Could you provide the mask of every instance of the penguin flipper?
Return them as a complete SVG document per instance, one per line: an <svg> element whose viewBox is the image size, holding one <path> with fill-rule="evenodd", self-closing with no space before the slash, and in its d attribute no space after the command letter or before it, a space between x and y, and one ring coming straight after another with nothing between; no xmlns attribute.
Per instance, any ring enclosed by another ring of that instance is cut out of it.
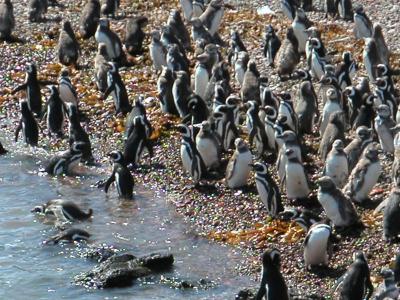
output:
<svg viewBox="0 0 400 300"><path fill-rule="evenodd" d="M107 99L111 92L115 89L115 85L113 81L107 88L105 92L103 93L102 97L104 100Z"/></svg>
<svg viewBox="0 0 400 300"><path fill-rule="evenodd" d="M235 169L237 160L235 158L234 160L230 160L227 167L226 172L226 179L229 180L233 177L234 172L233 172Z"/></svg>
<svg viewBox="0 0 400 300"><path fill-rule="evenodd" d="M22 120L20 120L15 132L15 142L19 141L18 140L19 133L22 128Z"/></svg>
<svg viewBox="0 0 400 300"><path fill-rule="evenodd" d="M115 172L113 172L109 179L106 182L104 188L105 193L108 193L108 190L110 186L115 180Z"/></svg>
<svg viewBox="0 0 400 300"><path fill-rule="evenodd" d="M19 91L20 91L27 88L27 83L23 83L25 84L22 84L17 87L13 90L11 91L11 95L13 95Z"/></svg>

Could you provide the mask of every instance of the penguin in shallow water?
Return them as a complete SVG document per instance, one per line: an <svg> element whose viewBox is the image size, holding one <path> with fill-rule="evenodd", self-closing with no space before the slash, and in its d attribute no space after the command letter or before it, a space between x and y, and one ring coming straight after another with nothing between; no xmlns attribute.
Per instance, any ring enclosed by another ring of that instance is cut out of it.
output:
<svg viewBox="0 0 400 300"><path fill-rule="evenodd" d="M149 50L150 56L152 60L154 69L157 71L162 71L162 68L167 66L166 58L167 50L161 42L161 36L159 31L156 30L151 32L151 43L149 47Z"/></svg>
<svg viewBox="0 0 400 300"><path fill-rule="evenodd" d="M354 13L354 32L356 39L369 38L372 36L373 29L373 25L372 23L366 14L362 5L359 5L355 8Z"/></svg>
<svg viewBox="0 0 400 300"><path fill-rule="evenodd" d="M50 86L50 96L47 103L47 125L49 132L49 137L53 133L57 135L58 138L62 138L63 134L64 117L65 111L63 102L60 96L58 90L55 86Z"/></svg>
<svg viewBox="0 0 400 300"><path fill-rule="evenodd" d="M396 240L400 234L400 229L398 223L400 216L400 188L396 182L396 186L392 189L386 204L383 215L383 231L385 240L390 242Z"/></svg>
<svg viewBox="0 0 400 300"><path fill-rule="evenodd" d="M58 46L57 45L58 53L58 58L60 63L67 66L73 65L76 66L80 53L80 47L69 21L64 21L62 27L59 37Z"/></svg>
<svg viewBox="0 0 400 300"><path fill-rule="evenodd" d="M280 257L280 252L276 249L272 249L264 252L262 256L262 265L261 282L260 287L254 300L261 300L265 297L267 299L272 299L289 300L289 293L284 279L280 271L280 266L281 262Z"/></svg>
<svg viewBox="0 0 400 300"><path fill-rule="evenodd" d="M100 4L99 0L88 0L88 1L83 9L82 13L79 20L79 30L80 34L83 39L88 39L94 35L98 26L100 17Z"/></svg>
<svg viewBox="0 0 400 300"><path fill-rule="evenodd" d="M122 47L122 43L118 35L110 29L110 24L108 19L103 18L99 20L99 24L95 33L95 39L98 44L103 43L106 45L107 53L107 59L112 61L118 63L118 65L126 65L126 56L124 52Z"/></svg>
<svg viewBox="0 0 400 300"><path fill-rule="evenodd" d="M86 144L79 142L72 144L70 149L55 156L50 159L46 164L44 171L50 175L56 175L54 176L63 175L70 175L73 169L79 162L82 156L85 145Z"/></svg>
<svg viewBox="0 0 400 300"><path fill-rule="evenodd" d="M375 118L374 127L377 133L382 150L389 153L394 153L394 137L391 129L396 126L396 123L391 116L391 112L389 106L381 103L377 109L378 116Z"/></svg>
<svg viewBox="0 0 400 300"><path fill-rule="evenodd" d="M232 189L239 188L245 186L250 175L251 166L250 165L252 161L252 155L245 141L238 137L235 141L235 146L236 148L232 156L229 160L226 170L226 174L225 181L228 187Z"/></svg>
<svg viewBox="0 0 400 300"><path fill-rule="evenodd" d="M255 164L251 165L255 172L255 177L257 190L258 194L266 209L269 215L274 218L278 216L284 209L282 202L279 188L274 180L268 172L268 168L266 164L261 162L256 162Z"/></svg>
<svg viewBox="0 0 400 300"><path fill-rule="evenodd" d="M88 212L84 212L75 202L67 200L59 199L53 199L39 206L36 206L30 211L36 213L49 214L53 214L57 219L65 221L83 221L88 219L93 215L93 210L89 208Z"/></svg>
<svg viewBox="0 0 400 300"><path fill-rule="evenodd" d="M58 244L60 242L70 242L68 243L79 242L84 240L86 241L89 239L91 235L86 231L81 229L75 228L70 228L68 229L63 231L55 235L43 242L45 244L50 244L50 243L54 244Z"/></svg>
<svg viewBox="0 0 400 300"><path fill-rule="evenodd" d="M302 162L298 158L295 151L289 148L285 152L287 159L285 170L285 175L283 179L286 189L286 194L288 199L303 199L307 197L310 193L310 189L308 184L308 180Z"/></svg>
<svg viewBox="0 0 400 300"><path fill-rule="evenodd" d="M329 118L329 122L324 132L320 142L320 146L318 151L322 161L324 162L327 156L333 145L334 141L338 139L343 141L345 138L344 132L345 130L343 119L344 116L342 111L337 111L332 113Z"/></svg>
<svg viewBox="0 0 400 300"><path fill-rule="evenodd" d="M112 173L105 183L104 190L107 194L111 184L114 182L116 186L119 196L127 199L131 199L133 194L134 180L132 175L128 169L125 160L121 151L111 151L108 155L112 161L112 165L113 169Z"/></svg>
<svg viewBox="0 0 400 300"><path fill-rule="evenodd" d="M109 17L115 18L116 12L120 5L120 0L102 0L101 13L106 16Z"/></svg>
<svg viewBox="0 0 400 300"><path fill-rule="evenodd" d="M308 230L307 234L303 243L304 253L303 255L306 269L309 270L313 267L320 266L327 267L329 262L329 258L331 254L332 250L332 246L331 242L332 236L332 229L330 225L324 224L315 224Z"/></svg>
<svg viewBox="0 0 400 300"><path fill-rule="evenodd" d="M10 0L4 0L0 2L0 39L5 40L10 40L12 36L11 35L11 34L14 29L15 25L15 20L13 10L13 5Z"/></svg>
<svg viewBox="0 0 400 300"><path fill-rule="evenodd" d="M281 42L279 38L276 34L274 29L271 24L266 27L265 40L264 50L263 53L265 58L266 56L269 66L274 66L274 63L275 57L278 51L281 46Z"/></svg>
<svg viewBox="0 0 400 300"><path fill-rule="evenodd" d="M207 169L210 170L218 170L221 163L221 148L219 140L215 134L212 130L211 125L209 121L203 121L200 126L200 130L196 137L196 145L197 149L201 156Z"/></svg>
<svg viewBox="0 0 400 300"><path fill-rule="evenodd" d="M32 22L41 22L45 20L45 13L47 13L48 5L48 0L30 0L28 5L29 9L29 21Z"/></svg>
<svg viewBox="0 0 400 300"><path fill-rule="evenodd" d="M31 146L37 146L39 137L39 128L37 122L34 117L28 106L28 103L25 101L21 101L20 104L21 113L21 117L18 125L15 132L15 142L17 142L20 130L22 129L23 136L25 143L26 143Z"/></svg>
<svg viewBox="0 0 400 300"><path fill-rule="evenodd" d="M333 142L331 151L328 153L323 170L323 176L329 176L335 184L339 189L343 187L346 183L349 175L348 158L344 150L344 145L342 140L338 139Z"/></svg>
<svg viewBox="0 0 400 300"><path fill-rule="evenodd" d="M126 22L125 33L125 47L127 52L131 55L141 55L143 52L142 46L146 35L144 31L143 32L144 27L148 24L148 18L144 16L138 16L140 17L131 18Z"/></svg>

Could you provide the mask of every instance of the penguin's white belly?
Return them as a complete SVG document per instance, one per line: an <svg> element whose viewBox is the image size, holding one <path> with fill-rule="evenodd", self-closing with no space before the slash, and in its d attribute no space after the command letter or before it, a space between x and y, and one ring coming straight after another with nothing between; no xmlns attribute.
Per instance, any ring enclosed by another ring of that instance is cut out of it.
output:
<svg viewBox="0 0 400 300"><path fill-rule="evenodd" d="M337 111L341 111L342 110L339 104L335 102L332 102L328 100L323 109L322 119L320 127L320 135L322 136L328 124L330 115L335 112Z"/></svg>
<svg viewBox="0 0 400 300"><path fill-rule="evenodd" d="M240 86L241 87L243 83L244 78L245 70L242 65L241 62L236 62L235 65L235 77L237 81Z"/></svg>
<svg viewBox="0 0 400 300"><path fill-rule="evenodd" d="M252 156L250 151L247 152L239 154L236 159L235 168L233 171L233 174L230 179L227 180L228 186L231 188L237 188L246 185L247 181L249 177L251 168L249 165L252 161Z"/></svg>
<svg viewBox="0 0 400 300"><path fill-rule="evenodd" d="M106 46L107 54L111 60L117 57L112 41L110 40L108 36L101 31L96 31L95 36L95 38L98 44L100 43L104 43Z"/></svg>
<svg viewBox="0 0 400 300"><path fill-rule="evenodd" d="M354 195L354 199L360 201L360 202L366 199L378 180L382 170L381 165L379 162L375 162L369 165L368 164L368 169L363 180L364 180L362 185L358 191L355 191Z"/></svg>
<svg viewBox="0 0 400 300"><path fill-rule="evenodd" d="M304 249L304 255L305 265L307 266L328 265L328 255L327 250L328 242L330 234L329 230L324 228L315 228L309 237L308 242Z"/></svg>
<svg viewBox="0 0 400 300"><path fill-rule="evenodd" d="M182 9L184 17L187 20L191 20L192 14L192 2L189 0L180 0L180 2Z"/></svg>
<svg viewBox="0 0 400 300"><path fill-rule="evenodd" d="M391 133L385 125L380 125L376 123L375 124L375 128L377 132L379 140L381 146L383 151L386 152L394 153L394 142L392 133Z"/></svg>
<svg viewBox="0 0 400 300"><path fill-rule="evenodd" d="M162 66L166 66L167 65L166 60L166 58L160 46L158 45L154 45L153 42L150 46L150 55L153 62L154 68L157 70L162 70Z"/></svg>
<svg viewBox="0 0 400 300"><path fill-rule="evenodd" d="M184 170L188 173L191 174L191 159L188 152L186 151L186 147L185 145L181 145L181 157Z"/></svg>
<svg viewBox="0 0 400 300"><path fill-rule="evenodd" d="M371 37L372 33L370 28L364 23L364 19L362 17L355 15L354 17L356 34L356 38L360 39L363 38L367 38Z"/></svg>
<svg viewBox="0 0 400 300"><path fill-rule="evenodd" d="M204 138L196 140L196 144L198 151L203 159L204 162L207 168L213 167L214 166L219 165L220 161L219 163L218 151L213 141L207 138Z"/></svg>
<svg viewBox="0 0 400 300"><path fill-rule="evenodd" d="M286 105L282 104L279 106L278 113L278 120L280 116L286 116L287 120L287 123L290 128L294 131L296 131L294 121L292 116L292 112Z"/></svg>
<svg viewBox="0 0 400 300"><path fill-rule="evenodd" d="M292 25L293 31L298 41L298 49L299 53L304 53L306 48L306 43L308 39L308 36L306 32L305 33L306 28L303 24L295 21Z"/></svg>
<svg viewBox="0 0 400 300"><path fill-rule="evenodd" d="M322 206L328 218L332 221L335 226L342 226L346 225L346 224L341 215L339 209L337 200L333 198L330 194L318 191L318 200Z"/></svg>
<svg viewBox="0 0 400 300"><path fill-rule="evenodd" d="M196 68L195 75L195 88L194 92L198 95L203 99L205 98L205 95L207 87L209 81L209 77L208 72L203 66L198 65Z"/></svg>
<svg viewBox="0 0 400 300"><path fill-rule="evenodd" d="M332 157L328 157L326 164L325 171L325 175L331 177L335 184L338 188L341 188L345 185L349 175L347 158L343 156L334 156Z"/></svg>
<svg viewBox="0 0 400 300"><path fill-rule="evenodd" d="M275 150L275 143L276 141L275 136L275 132L271 124L270 124L266 122L265 125L266 135L267 133L268 144L271 149Z"/></svg>
<svg viewBox="0 0 400 300"><path fill-rule="evenodd" d="M217 33L218 30L221 22L224 11L223 7L221 7L215 14L212 19L211 24L209 30L210 33L213 37L215 33Z"/></svg>
<svg viewBox="0 0 400 300"><path fill-rule="evenodd" d="M264 186L263 181L259 180L256 177L256 187L260 198L266 208L268 209L269 205L270 206L268 202L269 190Z"/></svg>
<svg viewBox="0 0 400 300"><path fill-rule="evenodd" d="M318 54L313 50L311 54L311 69L313 77L318 78L316 79L320 80L324 74L324 64Z"/></svg>
<svg viewBox="0 0 400 300"><path fill-rule="evenodd" d="M374 68L370 58L367 52L364 49L363 55L363 59L364 65L368 75L370 81L373 82L375 81L375 78L373 68Z"/></svg>
<svg viewBox="0 0 400 300"><path fill-rule="evenodd" d="M303 168L301 164L288 162L285 169L286 171L286 193L288 198L291 199L303 198L307 197L310 192L308 185L307 179Z"/></svg>
<svg viewBox="0 0 400 300"><path fill-rule="evenodd" d="M286 171L287 160L287 156L285 155L285 151L288 149L292 149L295 153L298 160L298 161L302 162L301 153L301 151L299 147L295 146L290 146L288 147L284 144L283 144L279 152L277 163L278 172L278 176L279 176L281 180Z"/></svg>

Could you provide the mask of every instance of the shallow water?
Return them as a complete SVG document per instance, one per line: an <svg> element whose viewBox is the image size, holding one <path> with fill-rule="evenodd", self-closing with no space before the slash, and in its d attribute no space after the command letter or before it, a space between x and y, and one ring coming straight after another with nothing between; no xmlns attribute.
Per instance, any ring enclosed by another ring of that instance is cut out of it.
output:
<svg viewBox="0 0 400 300"><path fill-rule="evenodd" d="M91 186L97 181L105 177L95 169L89 170L89 174L80 178L53 178L36 174L41 164L36 153L20 154L0 156L0 299L133 299L178 299L234 299L234 295L242 288L252 285L249 278L235 275L234 267L240 262L240 256L236 255L232 248L215 244L196 236L166 202L162 193L156 193L141 186L135 186L136 193L134 201L122 201L117 198L115 188L111 189L107 197L103 191ZM136 281L132 287L120 289L98 290L89 290L71 283L74 275L92 268L96 263L78 257L77 245L43 245L42 242L58 231L50 224L44 224L41 219L30 212L30 208L55 198L60 198L74 200L86 210L91 207L94 211L93 221L76 224L76 227L83 228L92 234L91 243L96 244L107 243L138 256L156 252L172 252L175 258L174 269L170 272L162 275L194 280L204 278L217 282L217 287L206 290L178 290L159 283L160 274L149 280Z"/></svg>

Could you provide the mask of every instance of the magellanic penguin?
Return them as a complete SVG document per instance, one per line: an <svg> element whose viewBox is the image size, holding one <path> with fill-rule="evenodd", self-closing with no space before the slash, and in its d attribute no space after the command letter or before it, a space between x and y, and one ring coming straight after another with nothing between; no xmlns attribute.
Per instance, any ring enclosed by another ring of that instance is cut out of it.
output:
<svg viewBox="0 0 400 300"><path fill-rule="evenodd" d="M133 129L125 143L123 156L127 165L131 164L136 167L140 161L145 149L149 152L150 157L153 157L153 146L151 142L147 137L146 128L146 124L144 120L143 116L136 116L134 119Z"/></svg>
<svg viewBox="0 0 400 300"><path fill-rule="evenodd" d="M57 45L58 53L58 58L60 63L64 65L68 66L72 65L77 66L77 61L79 57L80 53L80 47L69 21L64 21L62 27L59 37L58 46Z"/></svg>
<svg viewBox="0 0 400 300"><path fill-rule="evenodd" d="M383 34L381 25L377 23L376 22L373 26L373 30L372 37L375 41L380 59L381 62L386 65L389 65L390 52L388 47L385 41L384 35Z"/></svg>
<svg viewBox="0 0 400 300"><path fill-rule="evenodd" d="M320 132L320 136L323 136L325 130L328 125L330 117L334 112L343 112L342 108L341 107L340 101L338 93L336 89L331 88L326 92L327 98L327 100L323 108L322 115L322 117L319 132Z"/></svg>
<svg viewBox="0 0 400 300"><path fill-rule="evenodd" d="M372 133L372 129L365 126L360 126L356 129L356 133L354 137L350 143L348 144L344 150L347 156L349 164L349 171L350 171L354 168L358 161L361 155L364 150L373 140Z"/></svg>
<svg viewBox="0 0 400 300"><path fill-rule="evenodd" d="M151 32L151 43L149 47L149 50L150 56L152 60L154 69L157 71L162 71L162 68L167 66L166 58L167 50L161 42L161 36L159 31L156 30Z"/></svg>
<svg viewBox="0 0 400 300"><path fill-rule="evenodd" d="M305 50L306 54L306 58L308 69L312 68L311 67L311 56L313 48L313 47L312 43L317 44L314 42L312 42L313 37L314 38L318 40L318 45L315 45L314 47L317 53L321 60L326 60L326 50L324 46L323 42L321 38L321 32L317 27L313 26L310 26L306 31L308 35L308 39L306 42L306 48Z"/></svg>
<svg viewBox="0 0 400 300"><path fill-rule="evenodd" d="M232 189L239 188L245 186L250 175L251 166L250 165L252 161L252 155L245 141L238 137L235 141L235 146L236 148L233 154L229 160L226 170L226 174L225 181L228 187Z"/></svg>
<svg viewBox="0 0 400 300"><path fill-rule="evenodd" d="M388 80L389 85L389 89L390 93L394 95L398 95L398 94L395 89L393 80L393 76L397 76L400 75L400 70L395 70L391 69L388 65L382 64L378 64L376 67L377 77L386 77Z"/></svg>
<svg viewBox="0 0 400 300"><path fill-rule="evenodd" d="M384 77L380 77L376 78L376 88L375 92L378 97L377 98L375 103L375 106L381 104L385 104L389 107L390 111L390 115L395 119L397 119L398 107L398 103L397 96L391 92L390 81L390 79L386 76Z"/></svg>
<svg viewBox="0 0 400 300"><path fill-rule="evenodd" d="M260 104L260 100L259 87L260 82L259 77L260 79L260 73L258 72L256 64L254 60L250 60L247 65L247 69L244 75L243 82L240 93L243 102L245 103L252 100L257 102L257 104Z"/></svg>
<svg viewBox="0 0 400 300"><path fill-rule="evenodd" d="M142 117L145 125L146 135L147 138L150 138L153 132L153 129L151 124L147 117L147 115L146 108L143 103L144 99L143 96L140 95L135 101L133 106L125 121L125 136L127 139L132 132L134 128L134 121L135 117L140 116Z"/></svg>
<svg viewBox="0 0 400 300"><path fill-rule="evenodd" d="M375 82L375 80L377 76L376 71L376 67L377 65L382 63L382 62L379 55L377 45L374 39L372 38L366 38L365 40L365 44L363 52L363 59L364 65L368 75L370 82Z"/></svg>
<svg viewBox="0 0 400 300"><path fill-rule="evenodd" d="M206 103L211 103L215 95L215 86L218 81L223 81L224 85L224 91L228 94L232 93L232 89L229 83L230 81L230 73L229 66L225 61L221 61L214 66L212 70L212 74L209 81L205 98Z"/></svg>
<svg viewBox="0 0 400 300"><path fill-rule="evenodd" d="M303 253L306 270L310 270L312 267L319 266L327 267L329 263L329 258L332 253L332 246L331 242L332 234L332 228L328 224L319 223L312 225L307 234L303 243L304 253Z"/></svg>
<svg viewBox="0 0 400 300"><path fill-rule="evenodd" d="M328 16L336 17L336 16L338 13L337 1L333 0L324 0L324 6L325 18L328 18Z"/></svg>
<svg viewBox="0 0 400 300"><path fill-rule="evenodd" d="M350 52L347 51L342 54L343 62L337 65L335 72L335 75L342 90L345 90L347 87L352 86L352 82L351 78L355 73L357 69L357 65Z"/></svg>
<svg viewBox="0 0 400 300"><path fill-rule="evenodd" d="M336 139L345 140L345 136L344 133L345 129L344 124L344 114L340 111L336 111L330 115L328 124L324 132L320 142L319 153L321 159L324 163L328 154L331 149L333 144Z"/></svg>
<svg viewBox="0 0 400 300"><path fill-rule="evenodd" d="M282 144L279 150L278 158L276 162L276 166L278 170L278 175L281 181L284 179L285 172L285 168L287 163L287 157L285 154L286 150L291 149L295 152L297 158L301 163L302 157L301 148L298 139L297 135L293 131L289 130L285 130L280 134L276 135L277 144L280 140Z"/></svg>
<svg viewBox="0 0 400 300"><path fill-rule="evenodd" d="M196 65L194 73L194 92L198 95L203 99L205 98L205 95L209 79L209 73L207 69L207 63L210 58L208 55L201 55L197 57L198 62Z"/></svg>
<svg viewBox="0 0 400 300"><path fill-rule="evenodd" d="M308 180L302 162L298 158L295 151L289 148L285 152L286 157L287 155L287 160L285 168L285 175L283 179L286 189L286 194L288 199L297 200L303 199L307 197L310 193L310 189L308 184Z"/></svg>
<svg viewBox="0 0 400 300"><path fill-rule="evenodd" d="M55 156L51 158L49 162L48 161L46 165L44 171L50 175L56 175L54 176L63 175L71 175L72 170L79 162L82 156L83 151L85 146L85 144L81 142L75 142L70 148L70 149Z"/></svg>
<svg viewBox="0 0 400 300"><path fill-rule="evenodd" d="M286 123L289 127L291 131L298 132L298 117L294 109L294 106L292 98L290 94L288 93L281 93L279 96L280 100L280 103L278 109L278 121L283 115L286 119Z"/></svg>
<svg viewBox="0 0 400 300"><path fill-rule="evenodd" d="M83 9L82 13L79 20L79 30L80 36L84 39L88 39L93 36L94 36L98 26L100 17L100 4L99 0L88 0L86 4Z"/></svg>
<svg viewBox="0 0 400 300"><path fill-rule="evenodd" d="M266 151L270 151L272 149L268 149L268 145L267 136L265 131L265 127L262 120L260 120L259 115L259 108L258 104L254 101L248 101L245 106L247 108L246 117L246 125L248 130L249 138L249 143L251 147L254 141L256 149L258 159L263 156Z"/></svg>
<svg viewBox="0 0 400 300"><path fill-rule="evenodd" d="M275 108L271 106L266 106L265 108L264 106L265 117L264 121L265 125L265 131L267 135L268 144L270 149L272 153L277 154L279 150L279 146L275 135L276 135L277 131L275 123L277 116L277 112ZM277 133L281 135L282 132Z"/></svg>
<svg viewBox="0 0 400 300"><path fill-rule="evenodd" d="M291 26L293 28L293 32L298 42L298 53L302 54L305 53L306 46L306 42L308 38L308 34L306 30L313 24L310 21L307 17L303 9L301 8L297 8L296 12L296 16Z"/></svg>
<svg viewBox="0 0 400 300"><path fill-rule="evenodd" d="M378 145L375 143L371 143L364 151L359 161L350 174L348 182L344 188L344 191L353 202L360 203L366 202L369 200L368 196L371 191L377 182L382 171L382 167L378 157Z"/></svg>
<svg viewBox="0 0 400 300"><path fill-rule="evenodd" d="M354 13L354 31L355 37L356 39L369 38L372 36L373 30L373 25L372 23L366 14L362 5L359 5L355 8Z"/></svg>
<svg viewBox="0 0 400 300"><path fill-rule="evenodd" d="M44 16L47 11L48 7L48 0L30 0L28 5L29 9L29 21L32 22L41 22L45 20L45 16Z"/></svg>
<svg viewBox="0 0 400 300"><path fill-rule="evenodd" d="M355 129L354 125L359 113L359 111L364 102L365 98L365 97L356 87L352 86L347 86L343 91L344 102L345 101L347 101L349 112L348 110L349 120L349 125L354 129Z"/></svg>
<svg viewBox="0 0 400 300"><path fill-rule="evenodd" d="M392 180L396 185L398 181L399 183L400 181L400 125L395 126L397 127L392 128L392 131L394 135L394 144L395 150L394 155L394 159L391 171L391 176Z"/></svg>
<svg viewBox="0 0 400 300"><path fill-rule="evenodd" d="M295 69L297 65L300 61L300 54L298 53L298 49L299 43L295 35L292 27L287 29L286 37L282 43L282 44L277 53L275 61L276 61L278 75L281 80L285 79L285 75L290 77L292 73Z"/></svg>
<svg viewBox="0 0 400 300"><path fill-rule="evenodd" d="M237 81L240 87L244 86L243 85L244 77L246 73L247 69L248 61L249 63L250 58L248 53L244 51L242 51L238 53L237 58L234 65L235 74L235 78Z"/></svg>
<svg viewBox="0 0 400 300"><path fill-rule="evenodd" d="M331 151L328 153L323 170L323 176L329 176L335 184L339 189L343 188L347 181L349 174L348 159L346 154L344 150L344 145L342 140L338 139L333 142Z"/></svg>
<svg viewBox="0 0 400 300"><path fill-rule="evenodd" d="M49 133L49 137L53 133L57 135L58 138L62 138L63 134L64 116L66 112L65 106L59 94L58 90L56 86L50 86L50 96L47 102L47 113L46 111L47 119L47 125Z"/></svg>
<svg viewBox="0 0 400 300"><path fill-rule="evenodd" d="M391 269L382 269L380 273L384 280L378 287L375 296L374 300L381 300L398 299L399 295L400 295L400 291L396 284L394 271Z"/></svg>
<svg viewBox="0 0 400 300"><path fill-rule="evenodd" d="M335 184L333 180L329 176L324 176L317 180L317 184L319 185L318 194L318 200L322 206L328 218L333 222L334 226L342 228L352 226L360 223L360 221L355 208L351 202Z"/></svg>
<svg viewBox="0 0 400 300"><path fill-rule="evenodd" d="M117 115L119 113L125 114L129 112L132 108L132 107L129 101L127 91L124 83L118 71L118 67L116 63L110 63L111 68L107 74L107 82L108 86L106 90L103 95L103 98L106 99L111 94L113 98L116 111Z"/></svg>
<svg viewBox="0 0 400 300"><path fill-rule="evenodd" d="M290 21L293 21L295 19L296 13L296 9L299 5L298 1L296 0L280 0L280 6L283 13Z"/></svg>
<svg viewBox="0 0 400 300"><path fill-rule="evenodd" d="M218 139L213 132L209 121L203 121L200 126L200 130L196 137L196 145L197 149L201 156L207 169L210 170L218 170L221 163L221 147Z"/></svg>
<svg viewBox="0 0 400 300"><path fill-rule="evenodd" d="M116 16L117 9L119 8L120 4L120 0L102 0L101 13L106 16L109 17L115 18Z"/></svg>
<svg viewBox="0 0 400 300"><path fill-rule="evenodd" d="M320 39L316 38L311 38L309 41L309 47L311 48L309 61L309 65L312 76L318 80L322 80L321 79L325 73L325 70L326 60L324 56L322 56L323 52L322 50L324 49Z"/></svg>
<svg viewBox="0 0 400 300"><path fill-rule="evenodd" d="M199 18L208 29L211 35L213 35L217 33L219 29L222 19L224 12L224 1L222 0L211 0L205 11L203 12Z"/></svg>
<svg viewBox="0 0 400 300"><path fill-rule="evenodd" d="M123 155L120 151L111 151L108 155L112 161L112 165L113 169L111 176L107 180L104 187L104 192L108 193L109 188L112 183L115 182L119 197L125 198L127 199L131 199L133 194L134 180L132 175L128 169Z"/></svg>
<svg viewBox="0 0 400 300"><path fill-rule="evenodd" d="M180 116L175 106L173 93L172 91L175 79L172 71L163 65L162 70L157 82L157 87L158 95L160 102L161 111L164 113L168 113L176 116Z"/></svg>
<svg viewBox="0 0 400 300"><path fill-rule="evenodd" d="M5 154L9 152L3 147L3 146L0 141L0 155L4 155Z"/></svg>
<svg viewBox="0 0 400 300"><path fill-rule="evenodd" d="M187 59L185 55L179 49L178 45L176 44L169 44L167 48L167 53L166 60L168 68L169 68L175 72L180 71L184 71L188 73L189 71L189 64Z"/></svg>
<svg viewBox="0 0 400 300"><path fill-rule="evenodd" d="M188 121L191 125L200 123L207 120L209 118L210 114L209 108L205 102L200 96L193 93L188 98L188 115L187 115L182 119L182 123L188 123Z"/></svg>
<svg viewBox="0 0 400 300"><path fill-rule="evenodd" d="M144 16L138 16L140 17L131 18L126 22L125 33L125 47L127 52L131 55L141 55L143 52L142 46L146 35L143 30L145 26L146 26L148 22L148 18Z"/></svg>
<svg viewBox="0 0 400 300"><path fill-rule="evenodd" d="M99 91L104 93L106 90L108 86L107 81L107 74L111 67L108 61L107 51L106 44L102 43L99 43L98 47L98 51L95 57L94 64L95 78L97 87Z"/></svg>
<svg viewBox="0 0 400 300"><path fill-rule="evenodd" d="M197 43L200 43L202 40L206 44L217 42L216 41L214 37L209 31L199 18L193 18L190 22L192 32L191 35L192 39Z"/></svg>
<svg viewBox="0 0 400 300"><path fill-rule="evenodd" d="M272 177L268 172L268 168L266 164L261 162L257 162L251 165L255 172L255 177L257 190L258 194L266 209L269 215L274 218L285 209L282 203L280 191L278 186Z"/></svg>
<svg viewBox="0 0 400 300"><path fill-rule="evenodd" d="M231 148L235 139L239 136L239 132L236 126L235 119L235 114L238 109L239 101L240 99L234 96L230 96L231 98L228 97L226 105L221 105L217 106L213 113L214 118L216 114L221 116L220 117L217 122L216 127L216 132L220 135L222 142L223 150L227 151Z"/></svg>
<svg viewBox="0 0 400 300"><path fill-rule="evenodd" d="M39 206L35 206L30 212L45 214L46 215L54 215L58 220L63 221L71 221L69 222L78 221L84 221L92 217L93 211L92 209L88 209L88 212L84 212L75 202L69 200L57 199L53 199Z"/></svg>
<svg viewBox="0 0 400 300"><path fill-rule="evenodd" d="M15 21L13 9L13 5L11 1L12 0L2 0L0 3L0 39L3 40L11 40L12 37L11 34L14 29L15 25Z"/></svg>
<svg viewBox="0 0 400 300"><path fill-rule="evenodd" d="M66 242L70 243L83 241L87 241L90 237L91 235L85 230L80 229L76 228L69 228L63 231L62 231L43 242L44 244L48 244L52 243L53 244L57 244L60 242Z"/></svg>
<svg viewBox="0 0 400 300"><path fill-rule="evenodd" d="M264 52L264 57L266 57L269 66L274 66L274 62L276 54L277 54L279 49L281 46L281 42L279 38L276 34L274 29L271 24L266 27L265 39Z"/></svg>
<svg viewBox="0 0 400 300"><path fill-rule="evenodd" d="M186 50L190 50L191 49L190 36L188 31L184 24L184 23L178 10L174 9L175 10L172 10L169 16L167 23L172 29L177 38L179 39L182 44L182 45Z"/></svg>
<svg viewBox="0 0 400 300"><path fill-rule="evenodd" d="M398 221L400 217L400 188L397 181L394 188L392 189L387 201L386 207L385 207L383 215L383 231L385 240L389 241L389 242L397 240L400 233L400 229L398 225Z"/></svg>
<svg viewBox="0 0 400 300"><path fill-rule="evenodd" d="M370 276L370 272L366 257L363 252L359 251L354 253L353 258L353 263L349 267L344 275L338 279L335 291L340 287L340 299L345 300L356 300L369 299L372 295L374 288L371 281Z"/></svg>
<svg viewBox="0 0 400 300"><path fill-rule="evenodd" d="M231 66L234 66L240 52L247 52L246 46L244 44L237 30L231 30L230 37L230 48L228 52L228 61Z"/></svg>
<svg viewBox="0 0 400 300"><path fill-rule="evenodd" d="M375 118L374 127L377 133L381 147L384 152L394 153L394 137L391 129L396 126L396 123L391 116L391 112L389 106L381 103L377 109L378 116Z"/></svg>
<svg viewBox="0 0 400 300"><path fill-rule="evenodd" d="M347 21L353 21L354 13L352 5L352 0L336 0L336 2L338 6L338 12L341 18Z"/></svg>
<svg viewBox="0 0 400 300"><path fill-rule="evenodd" d="M37 146L39 137L39 128L37 122L34 117L28 106L28 103L25 101L21 101L20 104L21 113L21 117L18 125L15 132L15 142L17 142L19 133L22 128L22 130L24 139L25 143L26 143L31 146Z"/></svg>
<svg viewBox="0 0 400 300"><path fill-rule="evenodd" d="M58 80L58 90L59 96L65 105L68 103L70 103L78 107L78 96L75 87L73 86L69 77L68 68L67 70L66 68L61 70L59 79Z"/></svg>
<svg viewBox="0 0 400 300"><path fill-rule="evenodd" d="M261 282L260 287L254 300L262 300L265 296L265 299L272 299L289 300L289 292L284 279L280 271L280 252L276 249L272 249L264 252L262 256L262 265Z"/></svg>
<svg viewBox="0 0 400 300"><path fill-rule="evenodd" d="M190 79L187 72L183 71L179 71L175 73L176 77L176 78L173 84L172 90L175 106L181 118L185 117L188 113L188 97L192 94L192 90L190 86Z"/></svg>

